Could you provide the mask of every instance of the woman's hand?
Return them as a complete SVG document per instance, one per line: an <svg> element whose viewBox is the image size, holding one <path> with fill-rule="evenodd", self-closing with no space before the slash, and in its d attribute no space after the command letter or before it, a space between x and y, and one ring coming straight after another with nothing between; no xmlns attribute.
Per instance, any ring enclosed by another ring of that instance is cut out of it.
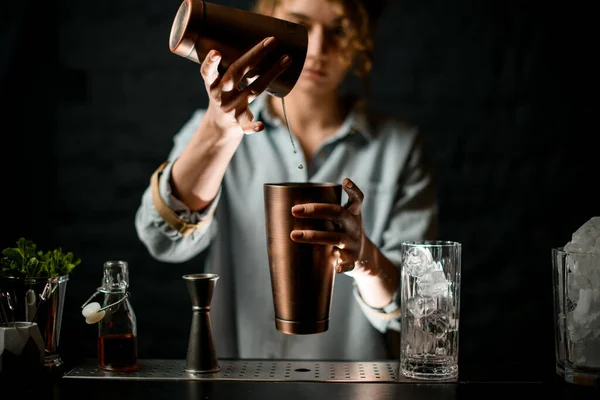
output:
<svg viewBox="0 0 600 400"><path fill-rule="evenodd" d="M209 104L206 116L212 119L213 124L225 132L229 132L240 129L247 134L258 132L264 129L264 123L254 121L254 117L249 108L249 104L268 87L271 82L275 79L291 64L290 56L284 56L274 65L260 76L254 76L250 78L246 76L275 46L275 37L269 37L259 43L231 64L224 74L219 73L218 66L222 56L216 51L212 49L202 63L200 69L209 98ZM240 83L249 84L242 90Z"/></svg>
<svg viewBox="0 0 600 400"><path fill-rule="evenodd" d="M348 196L348 202L343 206L337 204L311 203L297 205L292 208L292 214L297 218L323 219L332 221L336 227L335 231L295 230L291 232L291 238L294 242L335 246L332 256L332 260L338 273L347 273L356 278L362 275L377 275L373 261L373 245L364 233L361 211L364 196L362 192L350 179L346 178L341 185Z"/></svg>
<svg viewBox="0 0 600 400"><path fill-rule="evenodd" d="M361 208L364 196L361 190L349 179L345 179L342 184L343 189L348 195L348 201L343 207L335 204L310 203L301 205L297 205L292 208L292 214L297 218L313 218L329 220L337 227L333 231L293 230L290 235L292 240L303 243L330 245L334 248L331 261L335 266L336 272L344 273L353 277L362 298L367 305L376 308L384 307L392 300L394 291L398 288L400 276L397 269L366 236L363 227Z"/></svg>

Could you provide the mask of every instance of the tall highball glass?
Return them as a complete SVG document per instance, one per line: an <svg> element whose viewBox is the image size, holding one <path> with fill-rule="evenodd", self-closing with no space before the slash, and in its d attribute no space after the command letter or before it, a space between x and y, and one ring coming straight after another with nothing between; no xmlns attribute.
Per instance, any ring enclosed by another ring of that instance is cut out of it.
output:
<svg viewBox="0 0 600 400"><path fill-rule="evenodd" d="M400 372L404 377L426 380L450 380L458 377L460 291L461 275L461 244L454 241L412 241L402 243L401 288L401 310L402 314L401 327Z"/></svg>

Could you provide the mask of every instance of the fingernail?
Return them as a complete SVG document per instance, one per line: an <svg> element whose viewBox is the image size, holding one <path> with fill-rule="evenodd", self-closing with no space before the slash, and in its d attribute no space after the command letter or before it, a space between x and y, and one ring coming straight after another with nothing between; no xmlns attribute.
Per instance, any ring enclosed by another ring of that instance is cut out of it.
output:
<svg viewBox="0 0 600 400"><path fill-rule="evenodd" d="M304 236L304 232L300 231L292 231L291 235L292 239L296 240L298 239L302 239Z"/></svg>
<svg viewBox="0 0 600 400"><path fill-rule="evenodd" d="M271 45L275 40L275 38L274 37L270 37L266 39L263 44L265 48L266 47L267 47Z"/></svg>
<svg viewBox="0 0 600 400"><path fill-rule="evenodd" d="M260 124L255 124L254 127L254 131L258 132L262 129L261 128Z"/></svg>
<svg viewBox="0 0 600 400"><path fill-rule="evenodd" d="M216 51L211 51L210 57L211 61L216 61L218 60L220 56L218 52Z"/></svg>
<svg viewBox="0 0 600 400"><path fill-rule="evenodd" d="M337 272L340 273L347 273L351 271L352 270L348 265L338 264L336 267Z"/></svg>
<svg viewBox="0 0 600 400"><path fill-rule="evenodd" d="M353 186L352 182L348 179L346 179L345 182L345 186L348 188L352 188Z"/></svg>
<svg viewBox="0 0 600 400"><path fill-rule="evenodd" d="M290 64L291 60L292 59L288 56L286 55L281 59L280 64L283 67L285 67Z"/></svg>
<svg viewBox="0 0 600 400"><path fill-rule="evenodd" d="M293 207L292 208L292 213L299 214L303 214L305 211L305 207L302 205L297 205Z"/></svg>

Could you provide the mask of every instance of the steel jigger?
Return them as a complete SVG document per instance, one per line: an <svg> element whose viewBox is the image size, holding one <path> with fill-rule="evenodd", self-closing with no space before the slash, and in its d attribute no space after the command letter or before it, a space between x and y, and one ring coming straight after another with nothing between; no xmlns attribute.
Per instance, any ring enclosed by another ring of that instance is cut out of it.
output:
<svg viewBox="0 0 600 400"><path fill-rule="evenodd" d="M191 373L207 373L216 372L220 370L213 342L210 317L210 306L215 285L218 278L218 274L210 274L188 274L183 276L191 299L193 312L186 359L186 364L185 371Z"/></svg>

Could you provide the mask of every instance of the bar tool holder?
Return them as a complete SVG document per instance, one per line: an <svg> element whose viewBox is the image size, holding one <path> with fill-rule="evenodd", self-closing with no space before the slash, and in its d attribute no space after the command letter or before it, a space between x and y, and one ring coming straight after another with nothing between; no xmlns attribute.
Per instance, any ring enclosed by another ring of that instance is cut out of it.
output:
<svg viewBox="0 0 600 400"><path fill-rule="evenodd" d="M210 373L219 371L219 366L213 341L210 318L210 306L215 285L218 278L218 274L188 274L183 276L192 302L192 319L187 351L185 371L191 373Z"/></svg>

